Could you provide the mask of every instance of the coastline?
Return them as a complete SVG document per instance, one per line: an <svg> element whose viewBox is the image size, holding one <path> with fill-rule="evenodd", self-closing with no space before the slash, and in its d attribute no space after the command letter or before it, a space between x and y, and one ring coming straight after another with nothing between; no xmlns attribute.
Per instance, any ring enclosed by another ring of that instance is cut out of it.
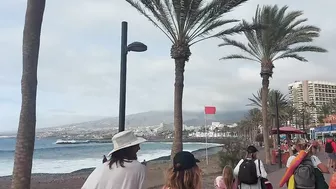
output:
<svg viewBox="0 0 336 189"><path fill-rule="evenodd" d="M88 177L95 168L84 168L70 173L33 173L31 179L31 188L38 189L60 189L58 188L67 189L80 188ZM164 156L159 158L154 159L147 162L147 177L145 182L146 188L152 189L161 188L164 181L165 172L170 165L171 167L170 156ZM215 175L220 174L221 170L218 169L217 152L222 150L222 146L216 146L214 147L209 147L208 149L209 165L204 166L205 158L205 148L196 150L192 152L195 156L197 158L202 162L200 166L206 175ZM2 176L0 179L0 189L6 189L10 188L11 180L11 176Z"/></svg>
<svg viewBox="0 0 336 189"><path fill-rule="evenodd" d="M36 177L35 176L39 177L44 175L48 175L52 176L57 175L62 176L60 175L83 174L87 174L92 172L95 168L96 167L85 167L68 173L32 173L32 177ZM208 143L218 144L220 145L207 148L209 156L215 154L222 149L222 144L221 146L218 142L221 140L212 140L212 141ZM153 164L169 162L170 160L170 155L166 156L163 156L150 160L147 161L148 164ZM205 154L206 148L203 148L192 151L192 152L196 158L205 158ZM147 142L172 142L172 140L150 140ZM192 139L194 140L183 141L186 142L193 142L195 143L200 142L204 143L201 140L197 139L198 140ZM7 175L5 176L0 176L0 182L2 178L6 179L11 178L11 175Z"/></svg>
<svg viewBox="0 0 336 189"><path fill-rule="evenodd" d="M170 162L170 155L166 156L164 156L147 161L147 164L151 165L152 164L158 164ZM204 148L190 152L193 154L194 154L195 158L200 159L204 159L206 155L205 154L206 149ZM215 147L211 147L207 148L208 152L208 156L216 155L218 152L222 150L222 146L213 146ZM96 168L92 167L90 168L84 168L74 171L70 173L55 173L58 174L74 174L91 172ZM33 173L36 174L45 174L43 173ZM47 172L46 174L48 174Z"/></svg>
<svg viewBox="0 0 336 189"><path fill-rule="evenodd" d="M80 188L84 183L86 179L91 173L94 168L85 168L69 173L62 173L56 174L40 173L32 174L31 183L31 188L38 189L61 189L69 189ZM209 164L206 164L205 155L205 149L196 150L192 152L200 161L198 164L202 171L203 189L213 189L213 182L216 177L220 175L222 171L219 165L219 161L217 152L224 150L222 146L216 146L208 148ZM152 189L161 189L165 179L165 172L171 165L170 156L164 156L147 162L147 176L145 182L145 188ZM11 182L11 176L0 177L0 189L6 189L10 188ZM270 173L278 170L278 165L265 165L267 172ZM265 155L263 149L260 149L259 158L263 161L265 161Z"/></svg>
<svg viewBox="0 0 336 189"><path fill-rule="evenodd" d="M56 144L69 144L67 145L86 143L111 143L113 142L109 139L73 139L69 140L63 139L57 139ZM205 143L205 140L207 140L203 137L194 137L192 138L184 138L183 141L185 143L190 143L188 142L197 143ZM171 138L164 138L166 139L160 138L146 138L147 142L173 142L173 139ZM208 143L219 143L223 140L219 138L209 138L207 139Z"/></svg>

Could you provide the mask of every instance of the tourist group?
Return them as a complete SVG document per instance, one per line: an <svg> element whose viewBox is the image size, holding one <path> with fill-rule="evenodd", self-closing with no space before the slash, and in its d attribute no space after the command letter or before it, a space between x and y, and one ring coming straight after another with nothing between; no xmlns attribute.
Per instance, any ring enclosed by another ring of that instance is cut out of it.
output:
<svg viewBox="0 0 336 189"><path fill-rule="evenodd" d="M263 163L257 156L258 149L254 146L248 146L246 149L246 157L240 160L234 168L229 165L225 166L221 175L214 179L213 189L268 189L286 187L289 189L336 189L336 172L331 178L329 185L325 179L323 174L330 174L329 168L336 168L336 144L334 140L330 139L323 142L323 147L329 158L328 165L323 164L316 154L320 148L320 144L316 141L311 141L301 138L296 138L291 143L291 156L288 158L285 173L278 183L271 183L267 178L267 173ZM103 160L103 163L94 170L83 185L81 189L143 189L146 177L146 163L137 161L137 153L140 149L140 144L147 140L140 137L136 137L132 131L123 131L114 135L112 139L114 149L108 154L109 158ZM202 171L196 163L200 162L192 153L185 151L180 151L173 157L172 167L168 169L162 189L199 189L203 188L202 179Z"/></svg>

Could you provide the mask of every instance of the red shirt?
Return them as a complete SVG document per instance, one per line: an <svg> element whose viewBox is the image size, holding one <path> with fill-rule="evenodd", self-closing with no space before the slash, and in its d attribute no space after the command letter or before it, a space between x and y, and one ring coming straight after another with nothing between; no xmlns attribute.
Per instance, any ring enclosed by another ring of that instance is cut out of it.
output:
<svg viewBox="0 0 336 189"><path fill-rule="evenodd" d="M327 143L331 142L332 147L333 149L333 153L336 153L336 142L331 139L327 139L326 142Z"/></svg>

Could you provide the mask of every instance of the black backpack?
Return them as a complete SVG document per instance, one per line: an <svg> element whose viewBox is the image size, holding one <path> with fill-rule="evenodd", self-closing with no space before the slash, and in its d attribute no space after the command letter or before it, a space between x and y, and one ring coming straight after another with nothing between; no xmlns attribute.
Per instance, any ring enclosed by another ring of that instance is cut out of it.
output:
<svg viewBox="0 0 336 189"><path fill-rule="evenodd" d="M333 153L333 150L331 142L327 142L329 143L326 143L325 150L326 153Z"/></svg>
<svg viewBox="0 0 336 189"><path fill-rule="evenodd" d="M258 183L258 179L256 167L255 163L254 161L256 160L252 160L244 159L239 168L238 176L238 180L242 183L249 185L257 184Z"/></svg>

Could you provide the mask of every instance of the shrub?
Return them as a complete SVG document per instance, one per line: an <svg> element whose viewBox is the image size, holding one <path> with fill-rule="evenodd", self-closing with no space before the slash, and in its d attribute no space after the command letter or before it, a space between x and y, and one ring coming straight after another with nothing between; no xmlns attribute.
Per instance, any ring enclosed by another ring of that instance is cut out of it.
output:
<svg viewBox="0 0 336 189"><path fill-rule="evenodd" d="M263 138L263 134L261 133L260 133L256 135L255 141L259 143L259 146L262 146L263 141L264 142Z"/></svg>
<svg viewBox="0 0 336 189"><path fill-rule="evenodd" d="M218 152L219 164L220 167L223 168L227 165L229 165L233 167L235 167L238 163L246 154L245 150L248 145L249 144L245 141L242 141L235 138L225 138L227 139L222 139L224 140L220 143L224 146L223 147L222 151Z"/></svg>
<svg viewBox="0 0 336 189"><path fill-rule="evenodd" d="M264 142L263 135L264 134L260 133L256 135L255 141L260 143L263 142Z"/></svg>

